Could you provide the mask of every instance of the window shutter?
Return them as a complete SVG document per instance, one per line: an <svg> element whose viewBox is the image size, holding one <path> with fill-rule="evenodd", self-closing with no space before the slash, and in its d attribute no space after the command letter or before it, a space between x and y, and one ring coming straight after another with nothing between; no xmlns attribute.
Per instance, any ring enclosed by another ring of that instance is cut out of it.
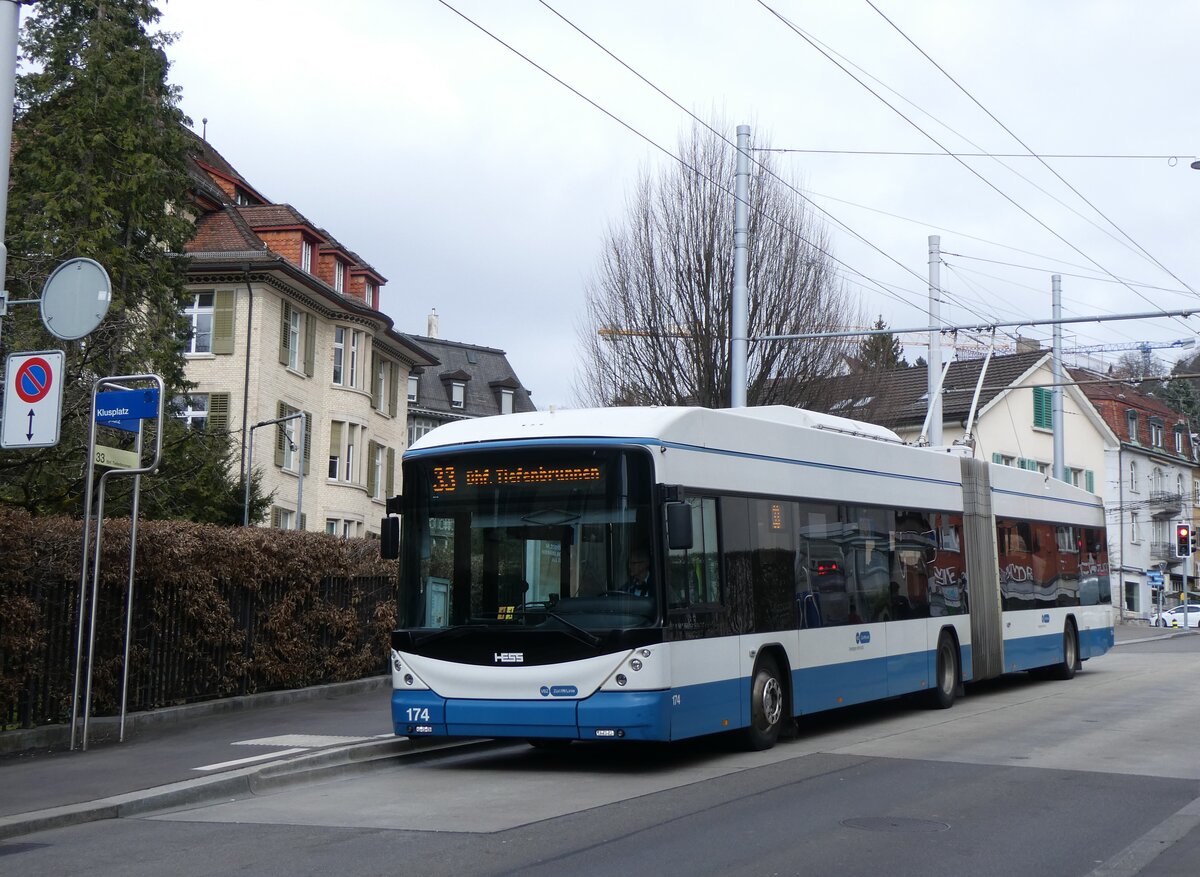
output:
<svg viewBox="0 0 1200 877"><path fill-rule="evenodd" d="M284 458L286 438L285 425L277 422L276 427L275 460L275 466L282 468L284 464ZM287 404L280 402L277 405L277 418L281 418L285 416L289 413Z"/></svg>
<svg viewBox="0 0 1200 877"><path fill-rule="evenodd" d="M1036 386L1033 390L1034 414L1034 427L1047 429L1052 428L1053 416L1052 394L1049 390Z"/></svg>
<svg viewBox="0 0 1200 877"><path fill-rule="evenodd" d="M377 353L372 352L371 361L371 407L376 410L380 410L382 402L379 391L379 384L378 377L380 373L381 364L380 359Z"/></svg>
<svg viewBox="0 0 1200 877"><path fill-rule="evenodd" d="M1095 493L1094 474L1093 470L1085 470L1085 490Z"/></svg>
<svg viewBox="0 0 1200 877"><path fill-rule="evenodd" d="M395 448L388 448L386 458L386 491L385 498L392 498L396 493L394 484L395 480Z"/></svg>
<svg viewBox="0 0 1200 877"><path fill-rule="evenodd" d="M289 362L289 335L291 307L285 303L282 307L280 331L279 358L279 362L286 366Z"/></svg>
<svg viewBox="0 0 1200 877"><path fill-rule="evenodd" d="M375 441L368 441L368 475L367 492L369 497L375 497L380 474L377 469L375 464L376 458L376 450L379 446Z"/></svg>
<svg viewBox="0 0 1200 877"><path fill-rule="evenodd" d="M214 295L213 329L211 347L211 352L215 354L232 354L234 346L234 315L235 293L231 290L217 290Z"/></svg>
<svg viewBox="0 0 1200 877"><path fill-rule="evenodd" d="M306 376L311 377L315 374L315 346L316 322L315 315L311 314L304 314L305 329L304 372Z"/></svg>
<svg viewBox="0 0 1200 877"><path fill-rule="evenodd" d="M207 428L210 433L224 433L229 431L229 417L230 393L211 393L209 397L208 423Z"/></svg>
<svg viewBox="0 0 1200 877"><path fill-rule="evenodd" d="M389 392L388 409L389 415L393 417L397 416L398 406L398 387L399 369L396 363L392 362L387 362L388 374L388 388Z"/></svg>
<svg viewBox="0 0 1200 877"><path fill-rule="evenodd" d="M992 457L992 462L996 464L1003 464L1003 455L998 452L993 452Z"/></svg>
<svg viewBox="0 0 1200 877"><path fill-rule="evenodd" d="M307 530L307 517L305 513L301 513L299 517L301 530Z"/></svg>
<svg viewBox="0 0 1200 877"><path fill-rule="evenodd" d="M343 424L339 421L333 421L330 425L330 446L329 450L330 456L336 456L340 458L342 453L342 432Z"/></svg>
<svg viewBox="0 0 1200 877"><path fill-rule="evenodd" d="M271 512L271 527L277 529L281 527L282 521L282 511L278 506L273 506Z"/></svg>
<svg viewBox="0 0 1200 877"><path fill-rule="evenodd" d="M304 424L305 422L304 434L303 473L308 476L310 469L310 462L312 454L312 444L313 416L311 412L305 412ZM303 522L300 529L304 529Z"/></svg>

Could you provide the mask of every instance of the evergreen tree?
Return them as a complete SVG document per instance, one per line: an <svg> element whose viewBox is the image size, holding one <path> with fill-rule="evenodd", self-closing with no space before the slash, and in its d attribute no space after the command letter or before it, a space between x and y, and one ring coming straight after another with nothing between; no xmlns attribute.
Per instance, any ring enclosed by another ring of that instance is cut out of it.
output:
<svg viewBox="0 0 1200 877"><path fill-rule="evenodd" d="M7 288L14 299L37 298L50 271L69 257L89 257L104 266L112 282L112 298L104 323L81 341L59 341L44 329L35 308L13 308L5 319L3 341L9 350L65 349L67 355L60 443L54 448L0 452L0 499L40 513L78 513L86 472L91 390L96 377L154 373L164 378L168 400L186 390L182 342L188 330L182 314L187 264L181 253L195 230L186 212L190 188L186 157L191 142L183 127L188 121L178 106L179 90L167 82L169 35L148 33L160 14L149 0L44 0L35 5L21 32L21 49L26 72L18 78L7 222L8 268ZM226 474L229 436L220 437L226 448L213 451L214 437L184 430L166 445L172 454L160 474L143 478L143 490L156 479L153 490L185 496L201 483L221 496L239 493ZM190 514L184 502L161 502L158 509L198 520L214 520L212 503L200 503L205 513ZM181 461L190 459L212 469L203 475ZM188 472L191 484L168 476L173 469Z"/></svg>
<svg viewBox="0 0 1200 877"><path fill-rule="evenodd" d="M1200 356L1178 360L1172 369L1170 378L1164 386L1161 396L1162 401L1176 411L1193 421L1200 419L1200 394L1197 390L1197 383L1195 378L1186 377L1186 375L1195 374L1197 365L1200 365Z"/></svg>
<svg viewBox="0 0 1200 877"><path fill-rule="evenodd" d="M894 334L890 333L865 336L859 345L857 353L858 371L865 372L884 370L891 370L908 367L908 363L903 357L903 346ZM882 330L888 327L881 314L872 328L876 330Z"/></svg>

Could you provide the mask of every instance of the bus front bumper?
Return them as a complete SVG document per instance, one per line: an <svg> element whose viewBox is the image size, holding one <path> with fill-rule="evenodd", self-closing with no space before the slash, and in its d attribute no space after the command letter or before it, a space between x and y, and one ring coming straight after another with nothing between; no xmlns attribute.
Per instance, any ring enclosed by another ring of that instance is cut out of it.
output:
<svg viewBox="0 0 1200 877"><path fill-rule="evenodd" d="M444 698L429 690L392 691L392 714L395 734L399 736L456 736L606 740L618 739L666 741L670 739L670 693L666 691L598 692L583 700L508 700Z"/></svg>

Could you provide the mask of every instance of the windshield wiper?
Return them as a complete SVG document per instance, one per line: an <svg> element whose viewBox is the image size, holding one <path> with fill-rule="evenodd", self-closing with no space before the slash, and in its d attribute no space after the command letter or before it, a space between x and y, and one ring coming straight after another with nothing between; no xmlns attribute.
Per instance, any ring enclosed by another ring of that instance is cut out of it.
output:
<svg viewBox="0 0 1200 877"><path fill-rule="evenodd" d="M600 644L601 638L582 627L568 620L559 614L547 609L546 614L565 625L569 630L577 633L577 638L586 643L594 646Z"/></svg>
<svg viewBox="0 0 1200 877"><path fill-rule="evenodd" d="M537 607L534 611L541 613L562 623L573 636L586 644L594 646L602 642L601 638L550 609L548 604L540 603L526 603L520 607L522 613L526 613L529 607Z"/></svg>

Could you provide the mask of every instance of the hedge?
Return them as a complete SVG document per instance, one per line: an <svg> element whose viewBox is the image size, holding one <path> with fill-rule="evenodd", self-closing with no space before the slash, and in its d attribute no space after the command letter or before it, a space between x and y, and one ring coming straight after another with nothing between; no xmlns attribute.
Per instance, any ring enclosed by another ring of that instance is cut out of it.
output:
<svg viewBox="0 0 1200 877"><path fill-rule="evenodd" d="M389 634L394 624L396 564L379 559L378 541L263 528L230 528L176 521L142 521L138 531L128 709L134 711L234 695L356 679L385 672ZM0 507L0 730L69 720L74 671L83 522L63 517L33 517L19 509ZM129 571L130 520L117 518L104 522L93 676L92 715L114 715L119 708L124 636L124 607Z"/></svg>

